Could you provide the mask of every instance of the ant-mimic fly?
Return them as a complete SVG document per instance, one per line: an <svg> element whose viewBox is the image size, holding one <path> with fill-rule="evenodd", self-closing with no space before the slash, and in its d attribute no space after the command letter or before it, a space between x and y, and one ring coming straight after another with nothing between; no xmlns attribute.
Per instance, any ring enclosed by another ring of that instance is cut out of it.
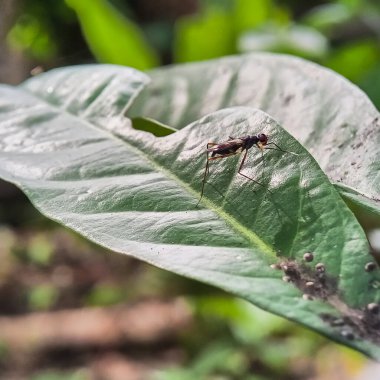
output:
<svg viewBox="0 0 380 380"><path fill-rule="evenodd" d="M221 143L207 143L206 150L207 159L202 184L201 195L197 205L199 204L203 196L207 176L209 173L209 161L221 159L239 154L245 152L237 173L246 178L262 186L265 186L258 181L242 173L242 169L247 157L248 150L254 146L257 146L262 152L267 149L272 149L297 155L295 153L286 151L282 149L274 142L268 142L268 136L262 133L257 135L249 135L237 138L229 136L229 140ZM269 147L267 146L273 144L276 148ZM208 156L210 152L212 156Z"/></svg>

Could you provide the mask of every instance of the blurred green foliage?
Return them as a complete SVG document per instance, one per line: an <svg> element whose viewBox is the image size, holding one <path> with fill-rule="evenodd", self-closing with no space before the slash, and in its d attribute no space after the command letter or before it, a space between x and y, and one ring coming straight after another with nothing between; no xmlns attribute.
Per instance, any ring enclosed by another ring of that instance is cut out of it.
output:
<svg viewBox="0 0 380 380"><path fill-rule="evenodd" d="M81 52L86 46L78 35L79 25L89 48L99 62L122 64L144 70L166 63L205 60L226 55L254 51L267 51L291 54L313 60L340 73L360 86L367 92L375 104L380 108L379 82L380 60L380 3L375 0L353 0L315 1L310 5L290 0L280 2L273 0L201 0L183 3L162 0L155 5L151 2L128 0L69 0L49 1L42 5L38 0L25 0L22 13L8 35L8 43L15 48L26 51L40 64L78 55L83 60ZM197 7L185 6L194 2Z"/></svg>
<svg viewBox="0 0 380 380"><path fill-rule="evenodd" d="M44 235L36 233L32 238L30 242L27 250L27 254L31 262L41 265L45 265L49 264L52 258L53 254L54 247L52 243Z"/></svg>
<svg viewBox="0 0 380 380"><path fill-rule="evenodd" d="M26 0L18 4L19 14L13 26L10 30L7 36L7 41L10 46L17 50L21 50L39 62L44 63L51 61L55 61L60 55L71 53L70 49L77 47L76 42L72 37L72 32L77 33L75 16L64 3L63 0L55 1L51 0L44 2L33 0Z"/></svg>
<svg viewBox="0 0 380 380"><path fill-rule="evenodd" d="M233 26L228 13L221 10L217 7L208 7L199 15L188 17L178 21L177 20L174 47L174 57L176 62L188 62L209 59L235 53L234 34Z"/></svg>
<svg viewBox="0 0 380 380"><path fill-rule="evenodd" d="M29 306L31 310L46 310L50 308L54 304L58 297L58 289L51 284L47 283L48 284L43 284L34 286L29 289L28 294L28 300Z"/></svg>
<svg viewBox="0 0 380 380"><path fill-rule="evenodd" d="M186 366L169 368L155 373L151 380L223 379L266 380L273 379L308 378L315 375L315 369L308 364L302 369L303 375L299 373L301 364L305 357L317 359L316 353L323 351L324 347L331 347L332 343L328 343L323 337L281 318L263 311L244 301L225 296L212 295L214 296L199 296L187 298L197 319L197 331L190 331L183 336L183 344L191 355ZM356 363L361 360L360 355L349 349L335 347L349 362Z"/></svg>
<svg viewBox="0 0 380 380"><path fill-rule="evenodd" d="M109 284L104 284L100 283L95 286L89 293L85 298L84 304L90 306L108 306L123 302L126 302L126 295L124 291L118 283L113 285Z"/></svg>
<svg viewBox="0 0 380 380"><path fill-rule="evenodd" d="M105 0L66 0L67 5L74 9L81 24L82 30L91 50L97 59L102 62L131 66L143 70L157 66L158 60L154 51L145 40L142 32L138 26L115 9Z"/></svg>
<svg viewBox="0 0 380 380"><path fill-rule="evenodd" d="M364 78L364 76L380 63L380 54L379 43L373 40L363 40L346 44L338 48L330 55L329 59L325 62L327 66L334 70L339 72L350 80L357 83Z"/></svg>
<svg viewBox="0 0 380 380"><path fill-rule="evenodd" d="M29 15L27 14L20 17L17 24L13 27L8 35L8 43L13 46L20 49L30 51L38 59L45 60L53 58L57 53L57 47L54 40L47 29L47 25L34 15Z"/></svg>
<svg viewBox="0 0 380 380"><path fill-rule="evenodd" d="M167 367L155 372L149 380L224 379L229 380L284 380L309 378L319 366L325 367L326 356L349 364L340 364L348 374L352 367L361 367L367 361L359 353L341 347L323 337L289 321L259 309L247 302L228 295L219 290L119 255L109 255L68 230L64 231L59 227L44 229L40 227L40 232L31 234L2 227L0 231L0 254L1 258L12 257L10 253L17 247L23 254L14 255L7 271L0 276L0 291L2 283L13 284L14 293L0 304L4 309L4 304L17 300L13 307L20 308L25 293L26 312L89 306L106 306L128 302L131 308L134 301L148 299L180 299L191 315L191 324L180 333L173 346L183 359L175 366ZM34 372L33 380L58 380L62 379L79 380L93 378L84 370L74 370L70 372L62 367L49 370L45 366ZM50 259L42 263L30 256L29 252L48 245ZM0 364L8 359L8 348L0 343ZM156 349L165 350L165 345Z"/></svg>
<svg viewBox="0 0 380 380"><path fill-rule="evenodd" d="M67 372L45 371L38 374L37 374L30 379L32 380L88 380L89 378L87 374L83 371L79 370L80 371Z"/></svg>

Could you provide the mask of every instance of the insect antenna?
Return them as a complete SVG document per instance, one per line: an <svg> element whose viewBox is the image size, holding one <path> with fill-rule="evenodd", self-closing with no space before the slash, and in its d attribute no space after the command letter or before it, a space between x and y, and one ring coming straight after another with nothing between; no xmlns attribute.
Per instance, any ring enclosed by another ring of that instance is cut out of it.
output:
<svg viewBox="0 0 380 380"><path fill-rule="evenodd" d="M276 146L276 148L267 147L263 149L269 149L281 151L283 152L292 154L298 156L298 154L293 152L289 151L283 149L275 143L274 142L271 142L267 143L267 145L272 144Z"/></svg>

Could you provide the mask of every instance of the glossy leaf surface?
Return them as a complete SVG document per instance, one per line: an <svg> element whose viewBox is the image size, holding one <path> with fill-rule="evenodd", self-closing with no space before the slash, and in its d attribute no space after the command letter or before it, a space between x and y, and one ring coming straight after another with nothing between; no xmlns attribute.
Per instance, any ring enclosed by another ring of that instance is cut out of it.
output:
<svg viewBox="0 0 380 380"><path fill-rule="evenodd" d="M332 181L342 185L342 192L355 203L367 210L365 203L371 203L371 209L380 220L380 114L364 93L355 86L336 73L309 62L294 57L263 53L243 56L230 57L206 62L175 66L159 69L151 73L152 82L141 95L131 109L130 115L150 117L176 128L181 129L190 122L215 110L231 106L250 106L263 110L275 118L309 150ZM351 189L348 193L346 187Z"/></svg>
<svg viewBox="0 0 380 380"><path fill-rule="evenodd" d="M262 308L296 321L380 359L379 336L363 328L363 309L368 303L380 301L378 269L370 273L363 270L370 258L366 238L360 226L311 156L269 116L261 111L244 107L231 108L215 112L166 137L158 138L149 133L133 129L129 120L122 116L126 110L121 104L130 104L147 79L136 71L110 66L90 66L57 70L40 76L27 84L28 91L2 86L0 93L0 173L1 177L18 185L44 214L75 230L95 242L112 250L131 255L171 271L215 285L249 300ZM261 185L256 184L235 173L242 157L236 156L212 162L203 200L197 208L205 162L205 144L212 138L216 143L232 137L245 136L249 132L253 134L264 133L289 153L273 150L264 151L264 161L257 148L251 147L244 173L255 178ZM314 280L318 287L313 294L314 301L303 298L307 280ZM306 251L312 251L316 259L308 265L301 260ZM323 262L326 272L322 276L314 269L316 262ZM331 323L340 318L350 322L347 327ZM343 328L353 329L354 340L346 337ZM269 266L282 261L282 271L273 269ZM293 283L283 282L284 271Z"/></svg>

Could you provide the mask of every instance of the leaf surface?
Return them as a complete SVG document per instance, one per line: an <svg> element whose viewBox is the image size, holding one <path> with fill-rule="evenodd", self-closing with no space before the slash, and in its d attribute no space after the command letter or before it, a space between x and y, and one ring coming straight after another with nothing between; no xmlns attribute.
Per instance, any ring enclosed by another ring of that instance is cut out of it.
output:
<svg viewBox="0 0 380 380"><path fill-rule="evenodd" d="M192 121L216 110L231 106L250 106L263 110L272 116L305 146L334 183L351 188L349 194L351 201L380 217L380 114L364 93L341 76L327 69L298 58L273 54L258 53L249 55L224 58L206 62L181 65L158 69L150 73L152 81L131 108L129 115L150 117L178 129L182 128ZM371 208L366 207L367 202L372 204Z"/></svg>
<svg viewBox="0 0 380 380"><path fill-rule="evenodd" d="M2 86L0 92L0 177L18 185L45 215L71 228L97 243L114 251L128 254L168 270L215 285L246 299L264 309L301 323L376 358L380 358L379 335L370 325L367 330L363 324L367 317L363 310L368 303L380 301L378 269L370 273L363 270L370 259L366 238L358 223L314 160L305 149L269 116L261 111L245 107L230 108L210 114L169 136L158 138L149 133L132 128L129 120L121 115L127 110L121 103L130 103L147 80L145 76L135 71L111 66L91 66L58 70L46 74L28 84L29 91ZM261 182L260 186L236 174L241 157L237 156L212 162L203 200L197 208L205 164L205 144L211 137L218 143L231 136L245 136L248 132L252 134L263 133L291 154L273 150L265 151L263 159L255 146L250 151L244 173ZM308 289L305 283L311 281L317 285L312 302L302 296ZM302 258L306 251L313 251L315 259L312 264L303 263ZM321 276L314 268L319 261L325 265L326 273ZM282 261L281 272L269 266ZM346 325L333 326L340 318L345 318ZM284 271L293 283L282 281ZM344 334L345 329L352 330L353 338Z"/></svg>

